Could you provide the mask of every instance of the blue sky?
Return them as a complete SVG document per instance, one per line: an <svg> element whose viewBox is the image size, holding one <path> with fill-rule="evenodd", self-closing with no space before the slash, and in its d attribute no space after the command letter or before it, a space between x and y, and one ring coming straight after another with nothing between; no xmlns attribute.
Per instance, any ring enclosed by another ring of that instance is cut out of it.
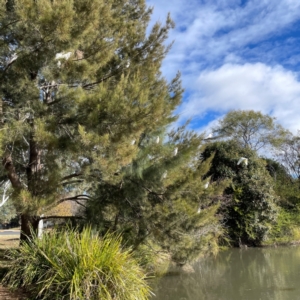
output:
<svg viewBox="0 0 300 300"><path fill-rule="evenodd" d="M171 79L179 69L182 74L182 80L185 91L183 104L179 107L178 112L180 116L179 122L183 122L187 119L192 119L190 127L202 133L205 129L209 134L209 128L217 123L218 119L232 109L257 110L275 117L280 124L294 133L300 128L300 0L294 0L177 0L146 0L147 4L154 7L151 24L157 21L164 22L169 11L177 26L170 34L169 42L175 42L163 64L162 70L165 77Z"/></svg>

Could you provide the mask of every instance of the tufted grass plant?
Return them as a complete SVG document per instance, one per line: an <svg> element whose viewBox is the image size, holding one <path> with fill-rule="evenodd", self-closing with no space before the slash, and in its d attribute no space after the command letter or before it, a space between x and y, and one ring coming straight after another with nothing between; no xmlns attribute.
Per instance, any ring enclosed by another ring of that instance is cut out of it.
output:
<svg viewBox="0 0 300 300"><path fill-rule="evenodd" d="M43 235L42 239L35 238L8 253L8 257L12 266L2 282L12 288L23 287L35 297L45 300L63 299L78 300L88 299L93 300L142 300L147 299L151 292L146 280L146 276L136 260L132 256L129 250L122 249L120 236L108 234L103 238L99 238L90 228L86 228L80 233L68 230L62 232L54 231Z"/></svg>

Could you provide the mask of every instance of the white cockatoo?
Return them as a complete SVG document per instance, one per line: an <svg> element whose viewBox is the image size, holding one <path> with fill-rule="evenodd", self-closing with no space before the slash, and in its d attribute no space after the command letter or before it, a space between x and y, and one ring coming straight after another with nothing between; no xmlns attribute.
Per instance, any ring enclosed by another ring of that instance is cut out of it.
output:
<svg viewBox="0 0 300 300"><path fill-rule="evenodd" d="M71 56L72 54L72 52L68 52L66 53L60 52L62 53L57 53L55 57L55 60L64 59L68 60Z"/></svg>
<svg viewBox="0 0 300 300"><path fill-rule="evenodd" d="M197 214L200 214L201 212L201 207L199 205L197 212Z"/></svg>
<svg viewBox="0 0 300 300"><path fill-rule="evenodd" d="M158 144L160 140L160 137L158 135L156 139L156 144Z"/></svg>
<svg viewBox="0 0 300 300"><path fill-rule="evenodd" d="M43 234L44 223L42 218L41 220L40 218L38 225L38 238L41 238ZM44 217L44 213L43 215L42 213L41 218Z"/></svg>
<svg viewBox="0 0 300 300"><path fill-rule="evenodd" d="M175 157L178 153L178 148L177 146L174 150L173 154Z"/></svg>
<svg viewBox="0 0 300 300"><path fill-rule="evenodd" d="M241 157L238 162L237 165L241 165L239 164L244 163L247 167L248 163L248 159L244 157Z"/></svg>
<svg viewBox="0 0 300 300"><path fill-rule="evenodd" d="M13 53L13 54L9 59L7 63L7 65L8 65L15 61L18 57L19 56L15 53Z"/></svg>
<svg viewBox="0 0 300 300"><path fill-rule="evenodd" d="M205 139L209 139L213 137L213 134L211 132L209 135L205 137Z"/></svg>
<svg viewBox="0 0 300 300"><path fill-rule="evenodd" d="M207 182L206 184L205 182L204 188L207 189L209 185L209 182Z"/></svg>
<svg viewBox="0 0 300 300"><path fill-rule="evenodd" d="M162 179L165 179L167 176L167 171L165 171L162 176Z"/></svg>
<svg viewBox="0 0 300 300"><path fill-rule="evenodd" d="M72 53L73 52L66 52L68 53L60 52L62 53L57 53L55 57L55 60L58 60L57 65L59 69L61 67L61 63L60 59L64 59L67 60L71 57Z"/></svg>
<svg viewBox="0 0 300 300"><path fill-rule="evenodd" d="M135 139L131 141L131 145L135 145L136 141Z"/></svg>

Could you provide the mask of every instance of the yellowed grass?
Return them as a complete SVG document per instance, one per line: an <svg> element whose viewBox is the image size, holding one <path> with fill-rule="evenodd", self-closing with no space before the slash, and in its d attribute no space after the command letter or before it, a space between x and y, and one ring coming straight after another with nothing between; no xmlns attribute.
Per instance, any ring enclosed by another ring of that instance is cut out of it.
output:
<svg viewBox="0 0 300 300"><path fill-rule="evenodd" d="M14 248L18 247L19 243L19 236L17 235L0 235L0 249L5 249Z"/></svg>

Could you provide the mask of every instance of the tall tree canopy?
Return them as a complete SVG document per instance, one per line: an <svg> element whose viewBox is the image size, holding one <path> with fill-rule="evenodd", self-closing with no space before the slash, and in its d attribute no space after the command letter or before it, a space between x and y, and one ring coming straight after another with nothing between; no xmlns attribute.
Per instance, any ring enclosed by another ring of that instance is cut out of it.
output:
<svg viewBox="0 0 300 300"><path fill-rule="evenodd" d="M182 91L179 75L168 83L161 75L160 66L169 48L164 45L169 29L174 26L169 16L164 25L156 24L147 35L146 31L151 13L144 0L121 1L117 0L63 0L59 1L45 0L0 0L0 88L1 110L0 151L3 158L0 176L10 181L13 189L12 200L21 218L21 239L30 234L30 226L36 229L39 221L52 207L65 201L74 201L87 207L86 217L104 231L111 229L121 229L135 247L150 237L159 241L162 247L173 252L176 261L184 261L206 241L216 236L217 226L211 226L218 221L213 213L217 206L212 205L205 213L197 213L200 204L213 188L205 189L201 178L207 166L194 159L199 154L201 138L180 128L167 135L166 127L176 119L173 113L181 100ZM172 245L166 242L166 237L173 241Z"/></svg>
<svg viewBox="0 0 300 300"><path fill-rule="evenodd" d="M78 200L87 198L88 182L92 182L92 178L115 182L114 174L129 163L137 155L138 143L131 142L139 139L142 133L150 135L153 130L153 122L162 129L174 119L172 112L180 101L182 92L178 76L169 84L161 75L159 69L167 50L163 43L167 37L168 30L174 25L169 17L164 26L156 24L147 37L145 33L151 12L141 0L127 2L94 0L54 1L47 0L37 1L25 0L7 1L1 0L0 25L1 45L0 49L1 105L1 152L3 159L2 174L10 180L14 190L14 202L22 220L22 231L29 235L29 224L35 227L46 206L70 198Z"/></svg>
<svg viewBox="0 0 300 300"><path fill-rule="evenodd" d="M233 110L228 113L224 118L220 120L218 126L214 127L214 132L221 138L227 138L232 139L236 141L243 147L248 147L253 150L257 151L266 146L273 145L278 145L286 134L288 132L280 125L275 123L275 118L265 115L260 112L249 110L250 111Z"/></svg>

